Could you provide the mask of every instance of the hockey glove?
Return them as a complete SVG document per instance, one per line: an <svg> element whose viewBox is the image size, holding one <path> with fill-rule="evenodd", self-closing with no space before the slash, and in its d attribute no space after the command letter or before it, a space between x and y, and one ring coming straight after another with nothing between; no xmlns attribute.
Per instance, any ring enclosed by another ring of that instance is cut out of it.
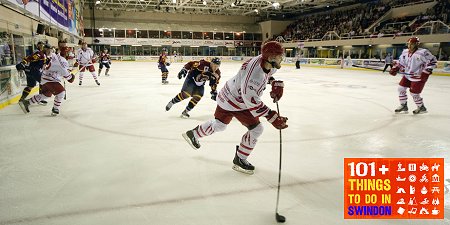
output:
<svg viewBox="0 0 450 225"><path fill-rule="evenodd" d="M78 67L79 65L78 61L77 63L76 61L73 66L74 67Z"/></svg>
<svg viewBox="0 0 450 225"><path fill-rule="evenodd" d="M396 76L398 72L400 69L400 65L396 62L394 61L392 64L392 68L390 69L389 74L393 76Z"/></svg>
<svg viewBox="0 0 450 225"><path fill-rule="evenodd" d="M275 80L271 82L272 88L272 89L270 93L271 98L272 98L274 103L278 102L281 98L283 94L284 85L283 81Z"/></svg>
<svg viewBox="0 0 450 225"><path fill-rule="evenodd" d="M178 78L181 79L184 77L186 77L188 70L184 68L182 68L182 69L178 74Z"/></svg>
<svg viewBox="0 0 450 225"><path fill-rule="evenodd" d="M19 71L24 71L25 70L25 66L22 62L16 65L16 69Z"/></svg>
<svg viewBox="0 0 450 225"><path fill-rule="evenodd" d="M432 69L428 68L426 69L424 69L421 74L421 77L428 76L432 74Z"/></svg>
<svg viewBox="0 0 450 225"><path fill-rule="evenodd" d="M284 129L288 127L288 126L286 123L286 122L288 119L287 117L283 117L279 115L278 114L276 111L271 110L267 116L266 117L268 121L269 122L277 129Z"/></svg>
<svg viewBox="0 0 450 225"><path fill-rule="evenodd" d="M166 66L170 66L171 64L168 62L165 63Z"/></svg>
<svg viewBox="0 0 450 225"><path fill-rule="evenodd" d="M209 92L211 93L211 99L215 101L216 101L217 95L218 94L217 91L213 91Z"/></svg>
<svg viewBox="0 0 450 225"><path fill-rule="evenodd" d="M75 75L73 74L71 74L71 78L69 79L68 80L69 83L73 83L73 82L75 79Z"/></svg>

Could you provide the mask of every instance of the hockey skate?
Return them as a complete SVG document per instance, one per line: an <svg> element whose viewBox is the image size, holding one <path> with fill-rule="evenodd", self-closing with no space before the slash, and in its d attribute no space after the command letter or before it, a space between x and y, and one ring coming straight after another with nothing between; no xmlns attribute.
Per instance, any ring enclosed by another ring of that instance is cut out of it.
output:
<svg viewBox="0 0 450 225"><path fill-rule="evenodd" d="M396 110L395 108L395 112L396 114L405 113L405 114L409 112L408 111L407 103L403 103L405 104L401 104Z"/></svg>
<svg viewBox="0 0 450 225"><path fill-rule="evenodd" d="M183 118L187 119L188 118L191 116L189 115L187 110L184 110L181 115L180 117Z"/></svg>
<svg viewBox="0 0 450 225"><path fill-rule="evenodd" d="M162 84L165 85L169 84L169 81L165 80L162 80Z"/></svg>
<svg viewBox="0 0 450 225"><path fill-rule="evenodd" d="M48 102L44 100L41 101L37 103L40 105L45 106L46 106Z"/></svg>
<svg viewBox="0 0 450 225"><path fill-rule="evenodd" d="M57 116L59 113L59 109L53 108L52 107L52 111L51 115L53 116Z"/></svg>
<svg viewBox="0 0 450 225"><path fill-rule="evenodd" d="M98 80L95 80L96 83L99 87L100 85L100 84Z"/></svg>
<svg viewBox="0 0 450 225"><path fill-rule="evenodd" d="M30 103L29 100L21 100L23 101L19 101L19 103L18 103L24 113L26 114L30 112L29 107Z"/></svg>
<svg viewBox="0 0 450 225"><path fill-rule="evenodd" d="M427 113L427 110L425 106L423 104L422 106L417 108L417 109L413 111L413 114L420 114Z"/></svg>
<svg viewBox="0 0 450 225"><path fill-rule="evenodd" d="M199 149L201 147L199 142L195 137L193 131L194 130L190 130L182 134L183 138L188 142L191 147L195 150Z"/></svg>
<svg viewBox="0 0 450 225"><path fill-rule="evenodd" d="M236 171L251 175L255 173L254 172L255 167L245 159L241 159L237 154L238 146L236 146L236 151L235 156L233 161L234 165L233 165L232 169Z"/></svg>
<svg viewBox="0 0 450 225"><path fill-rule="evenodd" d="M166 111L169 111L173 105L172 101L168 101L170 102L166 105L166 108L165 106Z"/></svg>
<svg viewBox="0 0 450 225"><path fill-rule="evenodd" d="M79 85L81 86L82 85L82 81L79 81Z"/></svg>

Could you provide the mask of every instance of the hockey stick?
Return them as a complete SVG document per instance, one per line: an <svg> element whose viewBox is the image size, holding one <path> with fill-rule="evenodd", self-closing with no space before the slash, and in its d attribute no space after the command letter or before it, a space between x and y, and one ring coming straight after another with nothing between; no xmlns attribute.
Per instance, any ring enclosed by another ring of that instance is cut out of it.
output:
<svg viewBox="0 0 450 225"><path fill-rule="evenodd" d="M367 69L379 71L383 71L383 69L376 68L366 67L361 66L357 65L351 65L354 67L358 68ZM408 75L412 76L411 75L413 74L410 74L402 72L397 72L397 74Z"/></svg>
<svg viewBox="0 0 450 225"><path fill-rule="evenodd" d="M286 220L286 218L278 213L279 198L280 192L281 174L282 156L282 132L280 128L279 131L280 149L279 159L279 163L278 182L277 192L276 211L276 221L279 223L284 223ZM277 110L278 115L280 115L279 107L278 102L276 102Z"/></svg>
<svg viewBox="0 0 450 225"><path fill-rule="evenodd" d="M366 67L357 65L352 65L352 67L360 68L374 70L379 71L383 71L383 69L375 68Z"/></svg>
<svg viewBox="0 0 450 225"><path fill-rule="evenodd" d="M84 66L82 67L77 70L76 69L74 74L73 72L72 74L73 70L70 72L74 77L82 70L86 68L86 66ZM68 99L67 98L67 92L65 80L63 80L63 81L65 92L64 100Z"/></svg>
<svg viewBox="0 0 450 225"><path fill-rule="evenodd" d="M65 93L64 100L66 100L67 93L65 80L63 80L64 87Z"/></svg>

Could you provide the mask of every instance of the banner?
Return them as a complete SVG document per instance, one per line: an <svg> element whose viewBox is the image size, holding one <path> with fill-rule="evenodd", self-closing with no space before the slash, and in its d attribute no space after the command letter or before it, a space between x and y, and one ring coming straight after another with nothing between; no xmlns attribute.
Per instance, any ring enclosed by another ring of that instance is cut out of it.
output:
<svg viewBox="0 0 450 225"><path fill-rule="evenodd" d="M69 30L68 9L68 1L66 0L41 0L41 18L42 18L51 23L55 24L64 29L68 31ZM72 11L72 6L71 9Z"/></svg>

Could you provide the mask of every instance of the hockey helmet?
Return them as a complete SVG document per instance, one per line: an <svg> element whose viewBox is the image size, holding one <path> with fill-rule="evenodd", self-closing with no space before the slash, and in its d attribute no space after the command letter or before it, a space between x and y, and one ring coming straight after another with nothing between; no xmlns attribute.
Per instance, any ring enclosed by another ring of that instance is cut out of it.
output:
<svg viewBox="0 0 450 225"><path fill-rule="evenodd" d="M420 44L420 39L417 37L412 37L408 39L407 43L413 43Z"/></svg>
<svg viewBox="0 0 450 225"><path fill-rule="evenodd" d="M210 61L213 63L219 65L221 64L221 59L217 57L215 57Z"/></svg>
<svg viewBox="0 0 450 225"><path fill-rule="evenodd" d="M261 52L262 50L262 58L266 60L270 57L273 56L283 55L284 54L284 50L282 46L279 42L275 41L271 41L266 43L262 46Z"/></svg>

